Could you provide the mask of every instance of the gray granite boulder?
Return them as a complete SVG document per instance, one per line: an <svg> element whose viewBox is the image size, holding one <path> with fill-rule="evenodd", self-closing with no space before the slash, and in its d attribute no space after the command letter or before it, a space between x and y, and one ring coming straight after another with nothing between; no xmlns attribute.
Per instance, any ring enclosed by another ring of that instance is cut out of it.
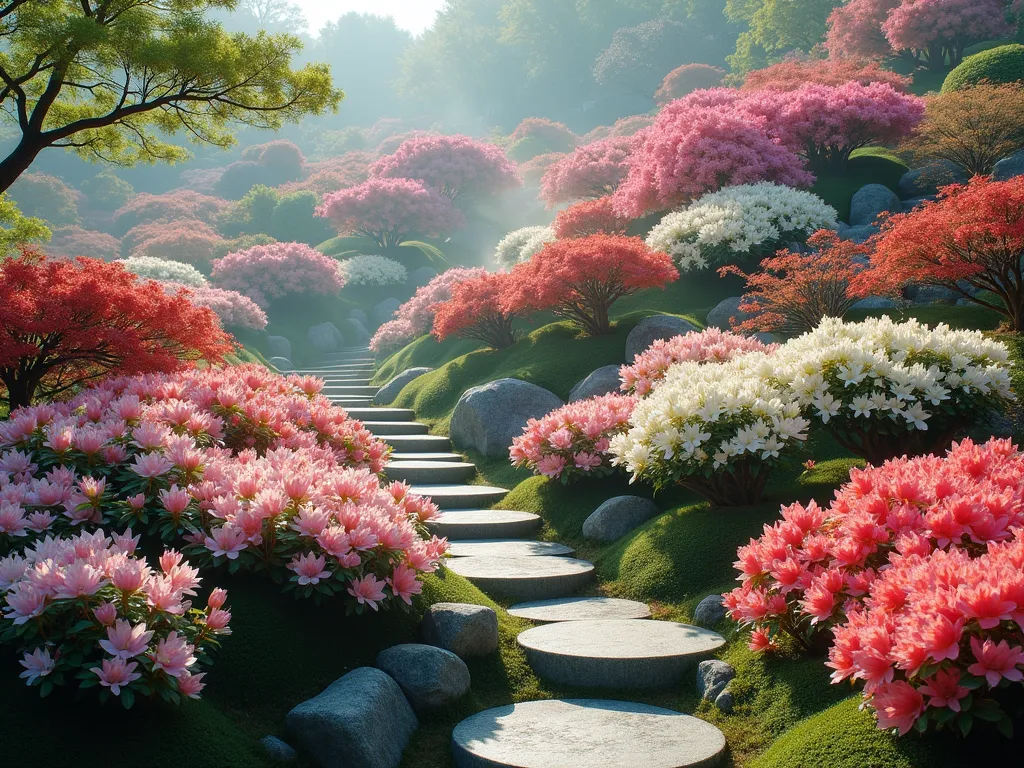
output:
<svg viewBox="0 0 1024 768"><path fill-rule="evenodd" d="M902 208L903 212L911 212L924 203L934 199L933 197L916 197L914 198L907 199L902 202Z"/></svg>
<svg viewBox="0 0 1024 768"><path fill-rule="evenodd" d="M870 224L863 224L865 225L848 226L842 229L837 233L841 239L847 240L857 243L864 243L871 237L879 232L879 226Z"/></svg>
<svg viewBox="0 0 1024 768"><path fill-rule="evenodd" d="M432 279L438 275L437 271L429 267L420 267L410 272L408 280L409 284L415 287L420 287L429 283Z"/></svg>
<svg viewBox="0 0 1024 768"><path fill-rule="evenodd" d="M619 391L621 381L619 377L619 365L608 365L597 369L575 385L569 395L569 401L573 402Z"/></svg>
<svg viewBox="0 0 1024 768"><path fill-rule="evenodd" d="M367 313L363 310L358 308L355 308L349 311L349 317L360 321L364 326L368 326L369 320Z"/></svg>
<svg viewBox="0 0 1024 768"><path fill-rule="evenodd" d="M290 342L286 337L280 336L268 336L267 341L267 348L271 356L284 358L288 359L292 359L292 347Z"/></svg>
<svg viewBox="0 0 1024 768"><path fill-rule="evenodd" d="M923 285L911 285L906 287L904 292L907 297L917 304L932 304L936 303L953 304L963 295L953 290L941 286Z"/></svg>
<svg viewBox="0 0 1024 768"><path fill-rule="evenodd" d="M345 340L340 330L332 322L326 322L310 327L307 332L307 337L312 346L319 352L324 353L328 353L335 352L339 349L345 346Z"/></svg>
<svg viewBox="0 0 1024 768"><path fill-rule="evenodd" d="M651 500L636 496L618 496L607 500L585 519L582 529L583 536L588 539L603 542L614 541L645 522L661 513L659 507Z"/></svg>
<svg viewBox="0 0 1024 768"><path fill-rule="evenodd" d="M461 449L470 448L489 458L505 457L514 438L520 435L530 418L539 418L564 404L557 396L542 387L514 378L505 378L469 389L459 399L452 415L450 426L450 437L455 446Z"/></svg>
<svg viewBox="0 0 1024 768"><path fill-rule="evenodd" d="M722 330L730 330L731 326L729 319L735 317L738 323L751 317L751 314L739 310L739 305L743 298L738 296L724 299L709 312L706 319L706 323L708 327L716 327Z"/></svg>
<svg viewBox="0 0 1024 768"><path fill-rule="evenodd" d="M717 698L736 675L735 669L729 663L716 659L700 661L697 667L697 693L704 699L714 702Z"/></svg>
<svg viewBox="0 0 1024 768"><path fill-rule="evenodd" d="M403 371L393 378L379 390L373 401L375 405L389 405L395 400L403 388L411 381L426 373L433 371L435 369L428 367L414 367Z"/></svg>
<svg viewBox="0 0 1024 768"><path fill-rule="evenodd" d="M462 658L486 656L496 651L498 646L498 625L496 613L490 607L458 603L434 603L427 611L421 623L421 634L426 643L440 647L453 653Z"/></svg>
<svg viewBox="0 0 1024 768"><path fill-rule="evenodd" d="M879 214L884 213L902 213L902 204L899 197L886 186L879 184L868 184L858 190L851 199L849 223L853 227L860 225L874 224Z"/></svg>
<svg viewBox="0 0 1024 768"><path fill-rule="evenodd" d="M1004 181L1019 176L1024 175L1024 150L1021 150L997 162L993 168L992 176L995 181Z"/></svg>
<svg viewBox="0 0 1024 768"><path fill-rule="evenodd" d="M392 319L395 312L402 302L395 298L387 298L376 304L373 308L371 313L374 324L381 325Z"/></svg>
<svg viewBox="0 0 1024 768"><path fill-rule="evenodd" d="M700 601L694 610L693 619L693 623L699 626L707 628L714 628L726 617L727 613L722 595L709 595Z"/></svg>
<svg viewBox="0 0 1024 768"><path fill-rule="evenodd" d="M966 182L968 177L960 167L947 160L940 160L921 167L913 169L904 174L899 180L898 185L900 196L905 199L925 197L936 194L938 187L954 183L961 183Z"/></svg>
<svg viewBox="0 0 1024 768"><path fill-rule="evenodd" d="M431 645L410 643L398 645L380 652L375 662L376 666L394 678L415 710L419 711L443 707L459 699L469 691L471 682L469 669L461 658L448 650Z"/></svg>
<svg viewBox="0 0 1024 768"><path fill-rule="evenodd" d="M277 737L268 735L259 742L270 762L277 764L297 764L299 758L297 752L288 744Z"/></svg>
<svg viewBox="0 0 1024 768"><path fill-rule="evenodd" d="M625 359L628 363L632 363L635 357L649 348L654 341L660 339L664 340L693 331L698 330L696 326L684 319L669 315L655 315L642 319L627 336L625 351Z"/></svg>
<svg viewBox="0 0 1024 768"><path fill-rule="evenodd" d="M315 697L297 705L286 715L286 728L295 743L308 753L318 767L325 768L395 768L399 765L405 746L418 725L417 718L397 682L383 671L370 667L360 667L346 674Z"/></svg>
<svg viewBox="0 0 1024 768"><path fill-rule="evenodd" d="M862 310L892 309L897 307L896 301L890 298L881 296L870 296L856 302L851 309Z"/></svg>
<svg viewBox="0 0 1024 768"><path fill-rule="evenodd" d="M282 357L272 357L267 360L268 362L276 367L280 372L289 372L294 370L294 366L290 359Z"/></svg>
<svg viewBox="0 0 1024 768"><path fill-rule="evenodd" d="M359 320L355 318L350 317L342 321L342 332L345 338L347 345L356 346L366 344L370 341L371 335L363 323Z"/></svg>
<svg viewBox="0 0 1024 768"><path fill-rule="evenodd" d="M762 343L768 345L785 343L783 337L777 334L770 332L757 332L750 335Z"/></svg>
<svg viewBox="0 0 1024 768"><path fill-rule="evenodd" d="M726 714L732 714L735 704L733 694L727 687L715 698L714 703L719 710Z"/></svg>

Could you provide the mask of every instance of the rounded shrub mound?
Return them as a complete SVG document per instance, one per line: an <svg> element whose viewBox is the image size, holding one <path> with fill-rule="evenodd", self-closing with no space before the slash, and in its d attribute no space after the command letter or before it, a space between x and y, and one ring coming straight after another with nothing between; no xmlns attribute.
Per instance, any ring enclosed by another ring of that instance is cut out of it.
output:
<svg viewBox="0 0 1024 768"><path fill-rule="evenodd" d="M941 88L943 93L966 89L984 80L996 84L1000 84L1024 81L1024 44L1010 44L993 48L968 57L948 74Z"/></svg>

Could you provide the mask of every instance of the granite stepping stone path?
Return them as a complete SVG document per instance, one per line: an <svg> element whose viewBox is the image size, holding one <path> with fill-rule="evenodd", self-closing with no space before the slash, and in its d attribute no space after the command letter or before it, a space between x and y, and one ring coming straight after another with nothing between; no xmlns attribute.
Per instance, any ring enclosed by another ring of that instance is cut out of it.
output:
<svg viewBox="0 0 1024 768"><path fill-rule="evenodd" d="M507 489L471 484L477 468L454 450L448 437L429 434L429 426L417 421L411 409L371 406L379 388L371 384L375 360L367 347L351 347L325 356L317 366L294 372L324 379L323 394L393 448L385 476L410 484L413 493L430 497L443 511L427 525L434 534L449 538L451 556L444 565L490 595L519 601L508 610L511 615L538 623L517 638L536 674L553 683L580 688L652 689L673 686L698 662L711 657L726 641L710 630L678 623L652 620L649 606L636 601L596 596L577 596L595 583L594 564L574 557L572 548L559 543L534 540L543 522L538 515L522 511L489 509L505 496ZM708 722L671 710L635 703L594 699L559 699L525 702L483 711L462 721L452 733L452 751L457 768L569 768L692 768L719 765L726 748L724 734Z"/></svg>

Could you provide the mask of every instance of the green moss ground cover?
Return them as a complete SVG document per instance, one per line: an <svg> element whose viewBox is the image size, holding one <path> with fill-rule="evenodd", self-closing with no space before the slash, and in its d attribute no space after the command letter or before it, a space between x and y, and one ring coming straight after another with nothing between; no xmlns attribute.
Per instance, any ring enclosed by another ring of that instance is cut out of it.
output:
<svg viewBox="0 0 1024 768"><path fill-rule="evenodd" d="M811 191L818 195L837 210L842 221L849 221L850 202L854 193L865 185L874 183L881 184L898 193L898 180L909 168L890 150L872 147L854 151L848 163L847 168L840 172L820 173Z"/></svg>

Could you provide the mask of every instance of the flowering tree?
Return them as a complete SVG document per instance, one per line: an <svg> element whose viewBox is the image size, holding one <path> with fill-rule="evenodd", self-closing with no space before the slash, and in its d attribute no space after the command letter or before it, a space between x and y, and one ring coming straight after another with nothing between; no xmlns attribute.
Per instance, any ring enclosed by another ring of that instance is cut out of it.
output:
<svg viewBox="0 0 1024 768"><path fill-rule="evenodd" d="M668 255L649 249L641 239L619 236L593 235L586 237L553 242L545 246L528 261L514 267L510 275L510 286L501 303L506 312L523 312L531 310L549 310L574 322L588 335L599 335L611 332L609 310L616 300L639 290L661 287L679 277Z"/></svg>
<svg viewBox="0 0 1024 768"><path fill-rule="evenodd" d="M219 237L218 233L206 222L196 219L160 219L153 221L147 221L130 228L121 239L121 252L125 255L129 255L149 240L157 238L172 238L178 235L185 237L192 235L202 235L212 240Z"/></svg>
<svg viewBox="0 0 1024 768"><path fill-rule="evenodd" d="M416 137L405 142L392 154L382 158L370 168L371 177L382 179L412 179L421 181L452 200L464 194L485 195L520 186L521 182L515 167L500 148L462 135Z"/></svg>
<svg viewBox="0 0 1024 768"><path fill-rule="evenodd" d="M281 185L277 189L283 196L294 192L311 191L321 195L359 185L369 179L369 168L377 158L372 152L350 151L339 156L312 163L306 163L304 178Z"/></svg>
<svg viewBox="0 0 1024 768"><path fill-rule="evenodd" d="M173 283L186 287L203 287L209 285L206 277L193 266L186 263L152 257L138 256L118 261L129 271L141 278Z"/></svg>
<svg viewBox="0 0 1024 768"><path fill-rule="evenodd" d="M81 221L78 208L78 194L58 177L40 173L28 173L20 176L7 193L26 216L40 218L55 227L80 225Z"/></svg>
<svg viewBox="0 0 1024 768"><path fill-rule="evenodd" d="M137 225L162 220L199 220L209 225L228 206L228 202L219 198L187 190L177 190L159 195L141 193L132 198L114 213L114 225L120 234L124 234Z"/></svg>
<svg viewBox="0 0 1024 768"><path fill-rule="evenodd" d="M70 258L77 256L85 256L109 261L114 259L121 253L121 242L116 238L106 233L84 229L79 227L65 227L54 230L52 239L45 247L45 251L50 255L57 257Z"/></svg>
<svg viewBox="0 0 1024 768"><path fill-rule="evenodd" d="M504 299L510 288L512 277L506 273L485 274L458 282L452 286L450 299L434 306L433 333L440 341L453 335L480 340L494 349L505 349L517 340L512 324L518 313L516 309L507 307Z"/></svg>
<svg viewBox="0 0 1024 768"><path fill-rule="evenodd" d="M521 262L527 261L546 244L555 240L556 236L554 229L548 226L530 226L514 230L503 237L496 247L494 257L496 262L503 267L511 267Z"/></svg>
<svg viewBox="0 0 1024 768"><path fill-rule="evenodd" d="M761 272L748 275L734 264L719 268L719 276L734 274L746 279L746 292L738 309L753 316L743 321L732 325L739 332L774 331L795 335L814 329L824 317L841 318L865 293L854 288L856 278L865 268L864 264L854 261L855 257L863 256L871 251L866 247L840 238L832 230L819 230L807 240L813 250L809 254L784 250L761 261Z"/></svg>
<svg viewBox="0 0 1024 768"><path fill-rule="evenodd" d="M408 280L408 271L406 267L393 259L375 255L359 255L342 260L338 264L338 269L344 280L346 286L379 286L403 284Z"/></svg>
<svg viewBox="0 0 1024 768"><path fill-rule="evenodd" d="M233 347L209 310L194 307L184 296L167 296L156 282L136 283L136 277L120 264L85 258L52 261L27 252L0 264L0 379L6 389L6 399L11 408L28 405L39 393L50 398L100 378L114 374L174 371L200 358L216 362Z"/></svg>
<svg viewBox="0 0 1024 768"><path fill-rule="evenodd" d="M305 162L305 158L300 148L292 142L287 140L275 140L264 144L248 146L241 154L242 160L253 160L265 167L273 178L281 181L285 181L299 178L303 173Z"/></svg>
<svg viewBox="0 0 1024 768"><path fill-rule="evenodd" d="M825 45L830 57L880 60L892 55L893 51L882 30L882 25L890 12L900 5L903 0L852 0L838 6L832 11L828 19L828 29Z"/></svg>
<svg viewBox="0 0 1024 768"><path fill-rule="evenodd" d="M618 119L612 126L598 126L583 136L583 142L591 143L617 137L631 137L653 124L654 119L651 115L642 114Z"/></svg>
<svg viewBox="0 0 1024 768"><path fill-rule="evenodd" d="M666 75L654 96L657 103L662 106L672 101L683 97L696 90L701 89L713 88L721 85L724 78L727 73L721 68L706 64L695 63L680 66L670 72Z"/></svg>
<svg viewBox="0 0 1024 768"><path fill-rule="evenodd" d="M216 287L241 292L265 309L273 300L287 296L312 294L335 295L345 285L335 260L304 244L298 243L274 243L229 254L213 263L212 279Z"/></svg>
<svg viewBox="0 0 1024 768"><path fill-rule="evenodd" d="M544 175L551 166L563 159L566 155L563 153L546 153L534 157L519 165L518 171L526 186L537 187L541 184Z"/></svg>
<svg viewBox="0 0 1024 768"><path fill-rule="evenodd" d="M615 191L628 171L627 163L633 141L629 138L610 138L579 147L549 167L541 180L541 196L550 208L564 202L601 198Z"/></svg>
<svg viewBox="0 0 1024 768"><path fill-rule="evenodd" d="M614 203L610 195L598 199L579 202L559 212L556 216L554 227L554 234L559 239L582 237L599 234L620 235L625 234L632 220L618 215L615 210Z"/></svg>
<svg viewBox="0 0 1024 768"><path fill-rule="evenodd" d="M450 199L426 186L420 181L409 179L373 178L357 186L326 195L316 215L329 219L339 232L366 236L383 248L396 246L415 237L438 237L461 227L464 222L462 215L453 205Z"/></svg>
<svg viewBox="0 0 1024 768"><path fill-rule="evenodd" d="M742 85L743 90L760 90L795 91L808 84L815 84L834 87L854 82L867 86L872 83L889 84L895 91L906 92L911 82L910 78L885 69L876 61L863 59L830 57L825 59L799 58L789 58L765 68L748 72Z"/></svg>
<svg viewBox="0 0 1024 768"><path fill-rule="evenodd" d="M514 439L510 451L510 458L514 466L531 469L536 474L566 482L581 477L603 476L613 472L609 447L611 438L629 429L629 419L638 398L616 394L608 394L568 404L551 412L540 419L530 419L524 428L522 435Z"/></svg>
<svg viewBox="0 0 1024 768"><path fill-rule="evenodd" d="M1021 256L1024 251L1024 178L1018 177L1001 182L976 177L968 185L945 187L937 201L927 202L910 213L890 217L875 241L870 270L861 276L865 290L874 290L875 286L905 285L911 282L945 287L960 294L966 299L1006 316L1015 332L1024 330L1024 282L1021 271ZM1000 298L997 302L990 297L993 293Z"/></svg>
<svg viewBox="0 0 1024 768"><path fill-rule="evenodd" d="M235 291L211 287L207 285L196 286L180 285L169 281L165 283L165 290L170 292L185 289L185 295L195 306L208 308L216 314L223 326L230 329L263 330L268 325L268 318L263 309L248 297Z"/></svg>
<svg viewBox="0 0 1024 768"><path fill-rule="evenodd" d="M508 139L508 153L511 158L520 162L525 161L542 154L569 152L578 144L579 139L568 127L561 123L542 118L526 118L519 123Z"/></svg>
<svg viewBox="0 0 1024 768"><path fill-rule="evenodd" d="M199 266L208 266L215 257L218 248L224 244L224 238L206 231L192 231L177 221L142 242L132 250L131 255L135 257L152 257L182 262Z"/></svg>
<svg viewBox="0 0 1024 768"><path fill-rule="evenodd" d="M965 48L975 43L1011 37L1016 33L1016 26L1007 20L1007 7L1009 3L1005 0L905 0L889 13L881 27L886 39L895 51L909 50L917 60L926 59L930 68L939 69L956 66L962 61Z"/></svg>

